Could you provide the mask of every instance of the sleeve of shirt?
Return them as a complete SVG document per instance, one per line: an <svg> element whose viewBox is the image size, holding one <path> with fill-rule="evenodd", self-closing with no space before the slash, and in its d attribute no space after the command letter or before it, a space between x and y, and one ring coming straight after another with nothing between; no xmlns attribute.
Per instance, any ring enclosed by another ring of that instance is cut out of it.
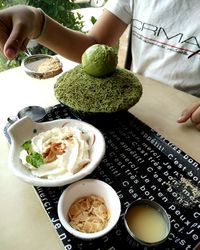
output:
<svg viewBox="0 0 200 250"><path fill-rule="evenodd" d="M131 22L132 16L132 10L133 0L108 0L108 1L105 6L105 10L106 9L111 12L111 13L115 15L124 22L128 24L132 23Z"/></svg>

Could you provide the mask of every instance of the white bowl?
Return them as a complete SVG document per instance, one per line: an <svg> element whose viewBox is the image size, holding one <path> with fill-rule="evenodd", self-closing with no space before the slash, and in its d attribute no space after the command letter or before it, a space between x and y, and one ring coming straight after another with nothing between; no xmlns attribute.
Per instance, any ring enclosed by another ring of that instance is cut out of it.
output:
<svg viewBox="0 0 200 250"><path fill-rule="evenodd" d="M106 234L115 226L119 219L121 211L121 205L120 200L115 190L111 186L104 182L96 179L84 179L72 184L65 189L62 194L59 200L58 205L58 215L61 223L66 230L73 235L79 238L87 240L95 239L101 237ZM84 233L77 230L70 226L67 214L69 209L73 202L82 197L91 195L93 194L101 197L104 199L106 207L109 209L110 214L110 218L106 227L102 230L98 232L92 233Z"/></svg>
<svg viewBox="0 0 200 250"><path fill-rule="evenodd" d="M27 116L21 119L20 119L12 125L10 127L8 130L11 140L11 145L9 153L9 160L8 158L9 165L14 174L22 180L35 186L51 187L60 186L72 183L81 179L93 172L98 165L102 159L105 153L105 142L104 138L102 134L98 129L91 125L85 122L73 119L62 119L46 122L41 123L33 122L32 119ZM91 148L90 157L90 163L78 172L72 175L67 176L56 179L46 179L37 177L32 174L30 170L25 167L22 163L19 157L21 149L21 145L26 141L32 139L35 135L40 133L51 129L55 127L61 127L65 124L74 127L78 128L83 131L88 131L94 133L95 140Z"/></svg>

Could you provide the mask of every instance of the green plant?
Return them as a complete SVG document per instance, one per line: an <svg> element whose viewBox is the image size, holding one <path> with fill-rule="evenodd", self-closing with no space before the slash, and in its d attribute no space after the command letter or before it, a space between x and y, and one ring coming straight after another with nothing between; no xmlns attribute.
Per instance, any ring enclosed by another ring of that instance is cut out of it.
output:
<svg viewBox="0 0 200 250"><path fill-rule="evenodd" d="M0 54L0 72L8 69L13 68L20 66L22 61L25 57L25 54L22 52L20 52L17 57L18 58L14 58L16 59L10 61L8 60Z"/></svg>
<svg viewBox="0 0 200 250"><path fill-rule="evenodd" d="M26 4L43 9L47 15L48 15L60 23L69 28L76 30L81 31L83 27L82 16L79 14L75 15L73 11L73 10L78 8L79 5L74 2L74 0L26 0Z"/></svg>
<svg viewBox="0 0 200 250"><path fill-rule="evenodd" d="M96 23L97 19L93 16L91 16L90 20L93 25Z"/></svg>
<svg viewBox="0 0 200 250"><path fill-rule="evenodd" d="M0 0L0 9L15 5L20 4L25 4L25 1L27 0Z"/></svg>

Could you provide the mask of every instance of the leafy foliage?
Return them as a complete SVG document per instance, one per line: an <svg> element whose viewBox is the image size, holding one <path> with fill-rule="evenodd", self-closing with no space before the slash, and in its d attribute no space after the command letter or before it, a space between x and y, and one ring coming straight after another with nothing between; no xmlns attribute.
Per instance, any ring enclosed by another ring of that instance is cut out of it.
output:
<svg viewBox="0 0 200 250"><path fill-rule="evenodd" d="M26 162L30 164L36 168L40 167L44 162L43 159L42 155L37 152L34 152L32 148L32 142L33 141L29 140L27 141L22 144L22 148L26 151L28 155L26 157Z"/></svg>
<svg viewBox="0 0 200 250"><path fill-rule="evenodd" d="M44 10L46 14L65 26L72 29L81 31L83 27L83 23L81 20L82 16L79 14L75 15L73 11L73 10L78 8L79 4L74 3L74 0L26 0L27 4L36 7L38 7Z"/></svg>
<svg viewBox="0 0 200 250"><path fill-rule="evenodd" d="M35 167L36 168L40 167L43 163L44 164L43 158L42 155L36 152L32 152L26 156L26 160L27 162L28 163Z"/></svg>

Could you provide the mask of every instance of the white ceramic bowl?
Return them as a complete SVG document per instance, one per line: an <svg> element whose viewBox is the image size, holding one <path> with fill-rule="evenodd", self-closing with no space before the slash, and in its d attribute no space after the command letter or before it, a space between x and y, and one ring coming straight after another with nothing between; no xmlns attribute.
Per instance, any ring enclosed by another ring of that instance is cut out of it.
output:
<svg viewBox="0 0 200 250"><path fill-rule="evenodd" d="M21 119L20 119L9 127L8 132L11 139L11 143L8 162L10 167L14 174L22 180L35 186L51 187L60 186L72 183L81 179L93 172L98 165L102 159L105 153L105 142L104 138L102 134L98 129L91 125L85 122L73 119L62 119L41 123L33 122L32 119L27 116ZM32 175L31 171L24 166L21 161L19 157L21 149L21 145L26 141L31 139L37 134L51 129L55 127L62 127L65 123L71 127L76 127L83 131L89 131L94 133L95 140L91 148L90 157L91 160L89 164L83 168L78 172L72 175L67 176L56 179L46 179L37 177Z"/></svg>
<svg viewBox="0 0 200 250"><path fill-rule="evenodd" d="M73 235L79 238L86 240L90 240L95 239L101 237L110 231L117 223L120 216L121 210L121 205L120 200L115 190L111 186L104 182L96 179L84 179L74 183L67 187L63 192L59 200L58 205L58 215L61 223L66 230ZM98 232L92 233L84 233L77 230L70 226L67 214L69 209L73 202L82 197L91 195L93 194L101 197L104 199L106 207L110 210L110 218L106 227L102 230Z"/></svg>

